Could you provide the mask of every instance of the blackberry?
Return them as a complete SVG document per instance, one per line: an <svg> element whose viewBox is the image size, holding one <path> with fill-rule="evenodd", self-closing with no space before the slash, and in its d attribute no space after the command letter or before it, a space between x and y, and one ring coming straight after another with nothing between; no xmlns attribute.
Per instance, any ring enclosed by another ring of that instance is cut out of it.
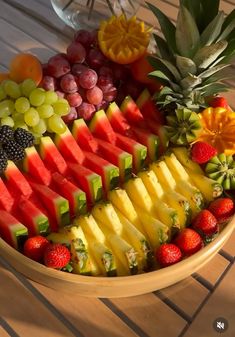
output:
<svg viewBox="0 0 235 337"><path fill-rule="evenodd" d="M24 159L25 155L24 148L19 145L13 138L12 140L10 140L6 143L3 144L3 150L4 150L6 154L8 159L13 161L16 162L20 160Z"/></svg>
<svg viewBox="0 0 235 337"><path fill-rule="evenodd" d="M4 125L0 127L0 142L3 144L7 142L11 139L13 139L14 135L13 128L7 125Z"/></svg>
<svg viewBox="0 0 235 337"><path fill-rule="evenodd" d="M0 151L0 173L4 172L7 166L7 159L8 159L6 154L1 148Z"/></svg>
<svg viewBox="0 0 235 337"><path fill-rule="evenodd" d="M26 148L32 146L34 142L34 136L28 131L22 128L17 128L14 133L14 136L15 140L21 147Z"/></svg>

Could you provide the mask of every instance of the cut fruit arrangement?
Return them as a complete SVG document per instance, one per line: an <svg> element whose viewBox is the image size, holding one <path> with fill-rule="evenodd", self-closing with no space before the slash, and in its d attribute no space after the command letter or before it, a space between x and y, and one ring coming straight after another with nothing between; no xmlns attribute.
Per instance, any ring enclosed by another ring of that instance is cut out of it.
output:
<svg viewBox="0 0 235 337"><path fill-rule="evenodd" d="M235 115L224 98L215 95L228 87L221 83L220 71L228 65L228 60L234 53L234 11L226 17L218 10L219 0L208 17L205 13L207 0L200 0L200 13L195 13L189 1L182 1L176 28L160 10L149 4L150 8L159 20L165 39L153 33L159 51L157 55L148 55L147 50L151 31L134 18L114 17L102 23L99 32L78 31L65 54L56 54L43 67L35 56L22 53L12 60L8 75L1 76L0 95L0 167L2 174L0 181L0 235L8 243L32 259L52 268L81 275L104 276L119 276L132 275L169 266L197 252L212 241L217 236L234 214L233 191L235 187L235 136L234 127ZM116 35L117 26L121 28L122 34Z"/></svg>

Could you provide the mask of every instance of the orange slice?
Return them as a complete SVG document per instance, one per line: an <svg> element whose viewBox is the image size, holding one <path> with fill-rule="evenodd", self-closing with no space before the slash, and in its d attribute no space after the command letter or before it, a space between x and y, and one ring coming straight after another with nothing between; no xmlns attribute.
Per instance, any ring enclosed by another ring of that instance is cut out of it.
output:
<svg viewBox="0 0 235 337"><path fill-rule="evenodd" d="M144 22L138 22L135 16L128 20L124 15L119 17L113 16L107 21L102 21L98 34L98 39L100 48L104 55L111 60L117 63L122 64L128 64L132 63L144 55L146 52L150 39L151 28L146 28Z"/></svg>

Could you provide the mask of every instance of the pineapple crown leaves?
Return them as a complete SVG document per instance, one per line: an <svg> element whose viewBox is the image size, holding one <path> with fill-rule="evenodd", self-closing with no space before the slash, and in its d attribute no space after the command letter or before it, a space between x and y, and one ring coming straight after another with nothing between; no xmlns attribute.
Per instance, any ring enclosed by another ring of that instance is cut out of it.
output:
<svg viewBox="0 0 235 337"><path fill-rule="evenodd" d="M231 64L227 64L235 55L235 9L226 17L222 11L219 11L220 0L180 0L180 7L176 27L168 18L168 17L152 4L148 3L147 4L159 22L164 38L154 33L154 37L158 50L158 55L149 56L149 62L156 70L150 73L149 76L156 79L165 86L155 97L160 105L175 102L187 107L195 111L206 106L205 97L229 90L229 86L221 82L228 77L223 75L223 70Z"/></svg>

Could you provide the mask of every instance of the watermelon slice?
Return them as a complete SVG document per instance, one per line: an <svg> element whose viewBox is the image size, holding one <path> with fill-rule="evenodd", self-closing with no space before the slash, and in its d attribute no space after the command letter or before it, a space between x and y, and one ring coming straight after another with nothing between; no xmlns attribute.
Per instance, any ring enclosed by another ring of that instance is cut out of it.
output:
<svg viewBox="0 0 235 337"><path fill-rule="evenodd" d="M134 101L130 96L127 96L122 103L120 108L123 113L125 117L131 125L133 124L138 126L145 127L146 125L144 118L140 110Z"/></svg>
<svg viewBox="0 0 235 337"><path fill-rule="evenodd" d="M31 177L35 178L37 182L38 182L45 185L50 185L51 179L51 175L50 171L46 168L44 164L35 147L33 145L32 147L26 148L25 151L25 157L23 161L23 167L24 171L28 173Z"/></svg>
<svg viewBox="0 0 235 337"><path fill-rule="evenodd" d="M105 140L115 145L116 140L116 136L114 131L104 111L105 110L101 110L96 112L91 121L89 127L90 130L93 134L95 136L98 138Z"/></svg>
<svg viewBox="0 0 235 337"><path fill-rule="evenodd" d="M160 141L159 146L159 153L160 155L166 151L168 144L168 140L165 129L163 125L158 123L151 119L146 119L146 120L149 130L151 130L152 133L158 136Z"/></svg>
<svg viewBox="0 0 235 337"><path fill-rule="evenodd" d="M6 186L1 178L0 179L0 209L2 209L8 212L11 212L14 204L14 199L10 193L9 192Z"/></svg>
<svg viewBox="0 0 235 337"><path fill-rule="evenodd" d="M49 231L49 221L47 216L43 213L29 200L24 197L21 197L19 201L18 208L21 215L23 221L22 221L28 229L30 237L31 236L33 236L43 234L47 234Z"/></svg>
<svg viewBox="0 0 235 337"><path fill-rule="evenodd" d="M145 163L145 160L147 156L147 150L146 146L143 145L130 138L124 136L117 133L116 134L117 142L117 146L131 154L133 156L133 160L134 172L136 173L140 171L143 167Z"/></svg>
<svg viewBox="0 0 235 337"><path fill-rule="evenodd" d="M46 136L47 137L42 137L40 141L40 148L39 146L40 155L45 164L52 172L56 172L57 171L62 174L65 175L68 169L66 162L59 151L58 150L56 146L50 137Z"/></svg>
<svg viewBox="0 0 235 337"><path fill-rule="evenodd" d="M55 220L55 224L53 221L53 224L57 227L55 228L51 228L52 231L58 231L58 228L69 224L70 222L69 208L69 204L68 200L64 198L60 195L47 186L35 183L34 182L30 180L30 183L34 191L38 197L42 202L44 206L48 211L49 215ZM50 226L53 227L55 226Z"/></svg>
<svg viewBox="0 0 235 337"><path fill-rule="evenodd" d="M70 161L71 162L82 164L84 160L84 154L69 130L68 128L63 134L56 134L55 139L55 143L57 147L61 153L64 158L65 159Z"/></svg>
<svg viewBox="0 0 235 337"><path fill-rule="evenodd" d="M117 166L115 166L99 156L90 152L85 152L84 150L85 160L84 165L96 173L101 176L104 189L106 193L111 190L119 186L119 170Z"/></svg>
<svg viewBox="0 0 235 337"><path fill-rule="evenodd" d="M26 226L25 226L20 222L13 216L7 212L3 210L0 210L0 235L8 244L17 249L21 249L22 248L24 243L28 237L28 230Z"/></svg>
<svg viewBox="0 0 235 337"><path fill-rule="evenodd" d="M137 100L136 103L142 114L146 119L152 119L158 123L163 124L165 123L164 118L162 114L159 110L157 106L152 99L150 92L149 93L148 89L145 89L140 95Z"/></svg>
<svg viewBox="0 0 235 337"><path fill-rule="evenodd" d="M111 163L115 165L119 168L121 182L124 182L130 178L132 173L132 166L133 158L131 154L121 149L120 148L100 139L96 139L99 146L99 153L100 153L102 157L107 158L107 160Z"/></svg>
<svg viewBox="0 0 235 337"><path fill-rule="evenodd" d="M102 181L101 177L87 168L78 164L69 163L68 165L71 172L74 178L78 184L81 189L86 193L87 200L89 204L93 204L101 199L103 195L102 182Z"/></svg>
<svg viewBox="0 0 235 337"><path fill-rule="evenodd" d="M75 121L74 120L72 131L73 137L74 137L76 141L83 150L95 153L98 151L98 145L87 125L83 119L79 119Z"/></svg>
<svg viewBox="0 0 235 337"><path fill-rule="evenodd" d="M106 112L106 114L112 127L114 131L121 133L119 134L127 135L130 130L130 125L125 117L123 113L115 102L114 102L110 104Z"/></svg>
<svg viewBox="0 0 235 337"><path fill-rule="evenodd" d="M53 186L56 192L57 192L69 201L70 214L72 218L73 217L80 214L85 214L87 210L86 198L86 194L84 192L71 182L60 174L56 172L52 174L52 180Z"/></svg>
<svg viewBox="0 0 235 337"><path fill-rule="evenodd" d="M7 180L7 187L9 187L11 191L13 191L15 195L19 194L28 197L32 194L32 189L30 185L22 173L18 168L12 161L8 161L8 164L6 169L4 172L4 174Z"/></svg>
<svg viewBox="0 0 235 337"><path fill-rule="evenodd" d="M135 133L139 142L147 147L148 155L149 159L152 161L154 161L158 159L159 145L159 140L158 136L155 135L144 129L133 127L132 129Z"/></svg>

